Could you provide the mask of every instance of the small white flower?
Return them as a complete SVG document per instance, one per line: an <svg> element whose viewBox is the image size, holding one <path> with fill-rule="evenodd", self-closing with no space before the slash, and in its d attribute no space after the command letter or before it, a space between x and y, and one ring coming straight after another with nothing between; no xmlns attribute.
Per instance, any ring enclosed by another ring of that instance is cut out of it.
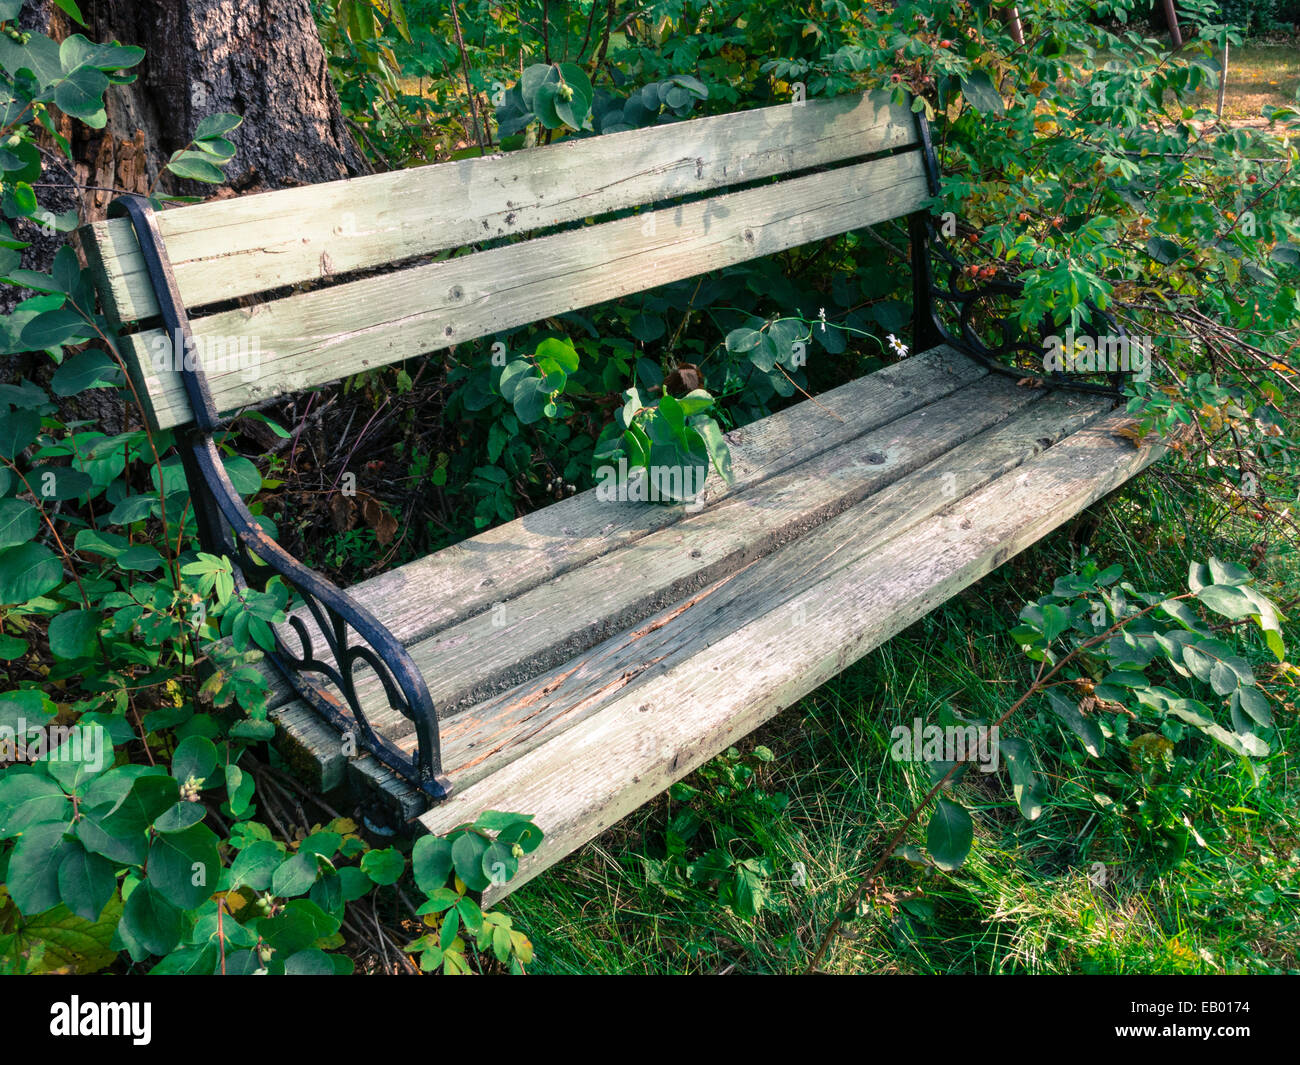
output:
<svg viewBox="0 0 1300 1065"><path fill-rule="evenodd" d="M910 353L907 345L902 342L893 334L888 334L887 339L888 343L892 351L899 357L905 357Z"/></svg>

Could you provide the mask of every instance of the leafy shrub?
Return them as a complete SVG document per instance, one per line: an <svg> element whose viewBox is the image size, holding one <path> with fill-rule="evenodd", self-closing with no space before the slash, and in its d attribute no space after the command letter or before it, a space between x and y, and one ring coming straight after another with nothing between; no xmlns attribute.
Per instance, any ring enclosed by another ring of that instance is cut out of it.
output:
<svg viewBox="0 0 1300 1065"><path fill-rule="evenodd" d="M103 970L183 973L350 973L354 959L339 951L350 905L395 912L413 883L429 908L408 907L410 921L433 929L439 945L420 954L423 968L466 973L489 963L520 972L532 948L507 917L481 910L478 900L490 882L505 883L542 836L526 817L498 814L439 839L419 840L411 858L392 847L372 848L351 818L335 814L274 767L263 655L293 602L278 580L260 592L237 582L229 559L196 551L189 495L172 435L129 426L144 425L111 330L95 307L91 283L70 246L59 249L48 275L19 267L24 244L0 222L0 264L9 285L34 292L2 320L7 352L41 352L38 376L0 386L0 656L5 665L0 712L0 971L26 973ZM72 36L62 43L12 29L18 3L0 5L2 213L66 233L78 220L43 212L36 195L44 163L36 143L37 125L70 155L50 115L51 105L92 125L104 125L103 92L128 80L143 51ZM239 116L213 115L201 121L190 144L171 155L166 168L180 178L220 183ZM125 430L111 435L74 416L76 400L106 389L131 413ZM226 471L238 492L251 497L264 488L263 476L226 431L219 439ZM302 801L330 815L303 824Z"/></svg>

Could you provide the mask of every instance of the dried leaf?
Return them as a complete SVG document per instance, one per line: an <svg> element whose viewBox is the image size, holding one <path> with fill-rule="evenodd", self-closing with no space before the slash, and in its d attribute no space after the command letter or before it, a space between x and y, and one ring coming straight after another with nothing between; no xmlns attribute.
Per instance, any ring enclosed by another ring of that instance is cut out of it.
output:
<svg viewBox="0 0 1300 1065"><path fill-rule="evenodd" d="M334 493L331 497L329 505L332 524L337 532L344 532L354 527L356 518L356 506L354 501L341 493Z"/></svg>
<svg viewBox="0 0 1300 1065"><path fill-rule="evenodd" d="M396 533L398 526L397 520L389 513L372 497L366 497L362 503L362 517L365 522L375 533L377 543L381 546L386 546L391 543Z"/></svg>

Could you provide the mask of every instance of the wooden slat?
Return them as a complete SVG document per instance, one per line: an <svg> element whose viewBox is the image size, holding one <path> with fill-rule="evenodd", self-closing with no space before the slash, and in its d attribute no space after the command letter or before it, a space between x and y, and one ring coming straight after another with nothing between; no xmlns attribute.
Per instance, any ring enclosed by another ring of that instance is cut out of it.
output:
<svg viewBox="0 0 1300 1065"><path fill-rule="evenodd" d="M578 568L410 647L411 656L429 683L432 700L449 728L456 712L563 662L617 633L629 629L658 610L742 568L1006 418L1043 395L996 375L806 462ZM367 716L381 733L410 725L382 699L382 689L369 675L357 691L375 711Z"/></svg>
<svg viewBox="0 0 1300 1065"><path fill-rule="evenodd" d="M1014 406L1017 395L1033 405L870 497L875 513L861 528L884 539L925 518L1076 429L1107 405L1102 400L1065 393L1037 402L1040 394L999 380L976 383L877 432L810 459L788 472L668 529L617 550L536 590L544 598L570 581L585 582L592 590L565 587L564 592L583 605L577 623L561 609L549 618L531 602L537 595L523 595L506 607L519 635L503 640L488 616L441 631L428 649L413 649L439 701L445 700L457 656L463 654L472 673L511 653L513 640L544 657L551 649L544 640L540 653L531 646L554 625L557 641L576 648L596 643L584 630L586 621L619 609L639 617L645 609L628 608L627 598L644 606L640 585L662 586L658 568L672 566L674 556L687 555L687 567L709 561L712 537L729 538L727 521L705 524L720 511L744 525L764 520L765 511L791 505L791 489L810 494L805 509L811 517L863 479L874 480L886 472L862 457L885 457L885 470L902 465L916 438L935 438L952 444L969 435L957 422L972 416L998 422L998 403ZM538 662L530 663L534 678L459 714L448 715L444 704L441 725L445 768L462 787L593 710L592 689L611 693L632 680L661 649L638 637L615 638L588 654L538 675ZM315 761L308 779L338 783L347 767L338 739L312 731L313 715L302 703L295 703L277 712L291 745ZM602 596L602 570L632 552L643 551L649 540L667 538L669 555L645 575L610 579L611 586ZM409 727L402 722L388 736L409 751L414 740L401 734ZM995 383L1008 389L997 400L979 394ZM377 720L385 720L386 703L373 692ZM788 579L779 569L770 576L776 587ZM407 801L417 813L418 796L411 793ZM700 560L688 559L698 549Z"/></svg>
<svg viewBox="0 0 1300 1065"><path fill-rule="evenodd" d="M783 547L726 581L724 573L674 604L674 622L635 624L588 654L578 655L480 705L450 718L442 729L445 771L461 789L586 717L653 664L657 669L672 661L683 632L706 626L705 619L734 614L737 599L763 588L769 598L782 602L804 582L819 579L837 563L801 573L796 564L797 553ZM1076 396L1042 396L1032 392L1025 396L1018 413L950 450L932 462L870 495L870 508L860 508L851 529L837 531L836 557L862 557L1015 467L1099 416L1107 404ZM852 478L860 470L845 453L858 449L858 442L833 454L848 459L847 465L818 462L822 469L807 468L807 490L813 490L816 478ZM943 428L910 426L913 431L941 442L954 428L951 418ZM409 734L394 739L407 753L414 749L415 737ZM945 413L932 406L925 413L938 420ZM531 621L521 640L531 637L538 626ZM821 547L813 547L811 557L822 559Z"/></svg>
<svg viewBox="0 0 1300 1065"><path fill-rule="evenodd" d="M507 600L511 600L571 570L682 520L684 507L602 502L591 489L348 588L349 595L376 614L404 644L412 645ZM816 403L799 403L728 434L734 480L730 487L715 476L710 479L701 497L706 513L727 498L986 378L987 370L946 346L918 355L818 395ZM269 665L266 671L272 690L270 706L276 707L297 697ZM315 629L309 614L299 612L305 624Z"/></svg>
<svg viewBox="0 0 1300 1065"><path fill-rule="evenodd" d="M257 361L209 373L208 382L218 409L226 411L480 337L839 234L915 211L928 195L920 153L912 152L768 185L298 295L244 309L212 315L192 323L199 350L245 336L256 343ZM150 357L168 340L162 331L152 330L127 338L126 346L142 369L152 408L151 419L159 429L187 423L191 417L179 372L155 370Z"/></svg>
<svg viewBox="0 0 1300 1065"><path fill-rule="evenodd" d="M158 219L184 302L192 307L400 260L727 185L820 166L916 143L915 121L906 106L891 103L886 92L759 109L593 138L571 139L540 148L166 210ZM106 306L120 323L141 320L158 313L134 237L126 220L113 220L88 226L80 233Z"/></svg>
<svg viewBox="0 0 1300 1065"><path fill-rule="evenodd" d="M814 545L806 555L792 548L773 554L732 581L720 581L691 600L691 606L669 625L640 626L573 662L567 663L451 720L443 731L445 765L459 787L466 787L596 712L652 663L657 670L670 666L680 652L673 645L687 629L703 629L720 617L735 618L738 600L766 596L784 601L800 587L827 575L824 548ZM1046 445L1067 436L1098 416L1098 403L1052 397L963 445L928 466L871 497L869 507L838 542L837 557L861 558L1031 458ZM413 749L413 736L396 741L406 750ZM797 561L802 556L815 560L810 569Z"/></svg>
<svg viewBox="0 0 1300 1065"><path fill-rule="evenodd" d="M609 553L682 520L683 507L601 503L590 490L350 588L348 592L371 609L406 643L412 643ZM985 379L986 370L950 349L938 348L876 372L730 433L735 479L731 487L712 479L704 494L707 508L843 443ZM272 717L279 727L281 747L291 752L301 777L326 791L341 785L350 767L337 732L325 726L270 666L265 667ZM387 789L417 811L419 796L380 769L370 775L388 781ZM363 670L358 682L364 692L372 688ZM387 702L381 699L377 711L383 714Z"/></svg>
<svg viewBox="0 0 1300 1065"><path fill-rule="evenodd" d="M490 808L534 813L547 838L541 848L523 860L518 876L506 887L513 890L889 638L1134 475L1160 453L1156 443L1137 448L1113 433L1126 416L1116 411L926 522L869 550L846 550L842 544L875 509L872 498L771 557L774 565L787 560L795 578L790 596L773 595L770 586L753 585L712 617L668 622L684 628L663 638L674 648L673 662L653 666L595 714L419 817L429 832L442 833ZM484 900L489 903L504 893L496 888Z"/></svg>

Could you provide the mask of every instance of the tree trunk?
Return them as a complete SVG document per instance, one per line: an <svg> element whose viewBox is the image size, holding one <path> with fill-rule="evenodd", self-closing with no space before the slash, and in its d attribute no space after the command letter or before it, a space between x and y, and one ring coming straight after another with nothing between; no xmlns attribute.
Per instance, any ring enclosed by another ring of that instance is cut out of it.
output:
<svg viewBox="0 0 1300 1065"><path fill-rule="evenodd" d="M367 164L347 130L307 0L81 0L88 27L74 25L50 0L27 0L19 25L61 41L76 31L94 40L143 46L146 56L132 85L111 87L106 95L107 126L99 131L63 116L59 130L69 140L74 157L71 162L45 137L46 166L37 195L41 206L58 213L77 207L84 222L100 220L117 193L158 191L208 197L327 181L370 172ZM226 188L184 181L162 172L169 155L188 144L201 119L218 111L239 114L245 121L230 137L238 151L226 170L230 182ZM14 234L32 244L22 253L25 268L47 272L65 237L19 221ZM0 289L0 311L9 312L27 293L9 285ZM0 357L0 369L8 379L29 369L19 356Z"/></svg>
<svg viewBox="0 0 1300 1065"><path fill-rule="evenodd" d="M100 0L83 6L90 26L85 30L75 27L47 0L27 6L45 11L42 28L58 40L77 30L94 39L142 46L147 54L132 85L111 88L106 98L107 128L97 131L70 120L61 131L71 139L76 156L70 183L86 188L83 216L86 221L101 219L115 192L157 190L205 197L215 195L215 188L160 174L170 154L188 144L201 119L218 111L239 114L245 122L230 136L238 151L227 169L230 188L239 193L321 182L367 173L370 169L347 130L307 0ZM43 13L33 10L30 17L36 23Z"/></svg>
<svg viewBox="0 0 1300 1065"><path fill-rule="evenodd" d="M151 182L171 153L187 144L201 119L218 111L240 114L245 122L232 136L238 151L228 171L233 189L243 191L322 182L370 172L345 125L307 0L101 0L94 7L94 32L101 38L141 45L147 51L137 83L115 92L109 111L109 130L118 141L131 144L142 130L145 168ZM178 189L181 184L168 177L163 181ZM200 191L191 184L184 192Z"/></svg>

